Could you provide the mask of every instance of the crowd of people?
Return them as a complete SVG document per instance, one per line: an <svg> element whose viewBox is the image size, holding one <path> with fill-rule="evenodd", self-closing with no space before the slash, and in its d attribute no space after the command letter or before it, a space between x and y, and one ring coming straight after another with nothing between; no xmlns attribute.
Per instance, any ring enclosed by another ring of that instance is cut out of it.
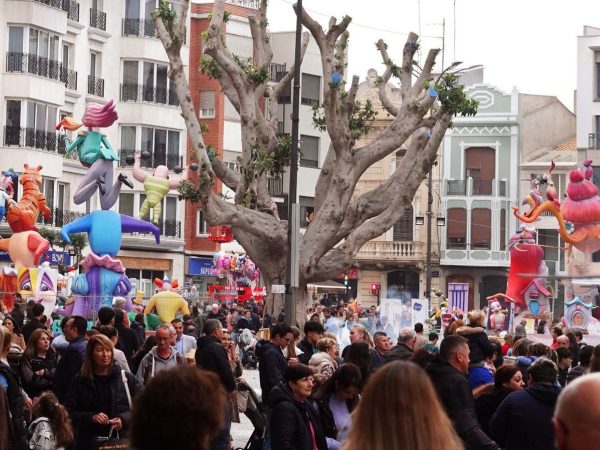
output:
<svg viewBox="0 0 600 450"><path fill-rule="evenodd" d="M260 305L250 302L244 305L208 305L160 326L152 333L145 330L143 316L131 316L118 306L100 308L93 327L81 316L63 317L57 333L48 329L37 305L22 305L3 317L0 335L0 449L95 449L100 443L126 439L130 449L168 449L231 450L231 426L248 407L248 388L243 371L257 364L261 391L259 412L267 424L254 440L252 449L295 450L506 449L581 449L595 441L600 413L600 400L595 393L600 387L600 348L585 344L582 332L551 325L552 344L548 346L527 337L522 324L514 335L490 336L483 327L485 315L480 311L471 311L441 332L419 323L397 331L381 320L376 307L363 310L355 304L313 305L301 329L286 324L283 317L264 316ZM245 342L249 333L254 344Z"/></svg>

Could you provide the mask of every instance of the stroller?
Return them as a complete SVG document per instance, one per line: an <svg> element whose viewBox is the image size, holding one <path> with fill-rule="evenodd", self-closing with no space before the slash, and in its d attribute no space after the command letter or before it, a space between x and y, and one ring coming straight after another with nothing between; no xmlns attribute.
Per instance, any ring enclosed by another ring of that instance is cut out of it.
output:
<svg viewBox="0 0 600 450"><path fill-rule="evenodd" d="M256 337L252 331L246 328L240 331L237 338L237 344L241 354L241 361L244 368L249 369L256 369L258 364L258 359L255 352L255 348L257 343Z"/></svg>
<svg viewBox="0 0 600 450"><path fill-rule="evenodd" d="M245 410L241 411L251 422L255 429L244 447L240 447L234 450L262 450L264 433L266 428L266 420L261 401L256 393L250 385L245 382L238 382L238 395L247 398L246 406Z"/></svg>

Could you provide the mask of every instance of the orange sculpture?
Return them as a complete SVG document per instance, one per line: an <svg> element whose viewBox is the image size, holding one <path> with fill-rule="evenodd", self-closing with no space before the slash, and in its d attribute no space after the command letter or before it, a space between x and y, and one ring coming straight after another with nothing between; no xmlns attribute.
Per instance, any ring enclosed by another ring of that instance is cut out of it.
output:
<svg viewBox="0 0 600 450"><path fill-rule="evenodd" d="M23 187L23 193L18 203L13 200L8 201L6 217L10 227L14 233L25 231L39 231L35 225L41 211L45 218L50 218L51 211L46 204L46 200L44 195L40 190L42 179L40 172L43 166L39 165L34 168L25 163L24 165L25 171L19 176L19 182Z"/></svg>

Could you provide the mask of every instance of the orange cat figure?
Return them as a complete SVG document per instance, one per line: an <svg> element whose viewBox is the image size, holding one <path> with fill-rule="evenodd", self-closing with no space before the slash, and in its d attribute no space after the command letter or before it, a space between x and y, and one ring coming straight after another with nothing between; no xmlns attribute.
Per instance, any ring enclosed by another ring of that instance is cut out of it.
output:
<svg viewBox="0 0 600 450"><path fill-rule="evenodd" d="M24 165L25 171L19 176L19 182L23 187L23 193L19 202L9 201L7 207L6 219L10 227L14 233L25 231L39 231L35 225L41 211L45 218L50 218L51 211L46 204L46 200L44 195L40 190L42 179L40 172L42 168L41 164L34 168L25 163Z"/></svg>

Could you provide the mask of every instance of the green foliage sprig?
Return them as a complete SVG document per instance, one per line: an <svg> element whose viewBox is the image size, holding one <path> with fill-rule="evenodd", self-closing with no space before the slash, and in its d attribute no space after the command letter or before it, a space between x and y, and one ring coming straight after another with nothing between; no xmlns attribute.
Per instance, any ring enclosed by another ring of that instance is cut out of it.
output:
<svg viewBox="0 0 600 450"><path fill-rule="evenodd" d="M179 42L179 37L175 30L176 21L177 15L175 10L171 7L171 3L165 0L160 0L159 7L155 10L154 14L161 18L170 37L173 42Z"/></svg>
<svg viewBox="0 0 600 450"><path fill-rule="evenodd" d="M250 81L254 86L258 86L268 81L269 75L269 69L267 65L263 65L258 68L254 66L252 58L244 58L234 54L233 57L235 61L242 70L246 75Z"/></svg>
<svg viewBox="0 0 600 450"><path fill-rule="evenodd" d="M203 55L199 62L200 67L200 71L205 75L213 79L218 79L222 76L222 72L216 61L208 55Z"/></svg>
<svg viewBox="0 0 600 450"><path fill-rule="evenodd" d="M376 115L372 102L368 99L364 104L359 101L355 101L351 117L350 117L348 125L352 139L357 140L367 135L371 129L373 121ZM326 122L324 114L323 106L316 104L312 106L313 122L313 126L321 132L326 132ZM343 99L347 98L342 93Z"/></svg>
<svg viewBox="0 0 600 450"><path fill-rule="evenodd" d="M464 86L458 83L458 77L453 74L444 74L441 78L434 86L438 93L438 97L443 111L447 112L455 116L459 114L464 117L476 115L479 102L476 100L468 97L465 92ZM429 89L429 84L425 84L425 89Z"/></svg>

